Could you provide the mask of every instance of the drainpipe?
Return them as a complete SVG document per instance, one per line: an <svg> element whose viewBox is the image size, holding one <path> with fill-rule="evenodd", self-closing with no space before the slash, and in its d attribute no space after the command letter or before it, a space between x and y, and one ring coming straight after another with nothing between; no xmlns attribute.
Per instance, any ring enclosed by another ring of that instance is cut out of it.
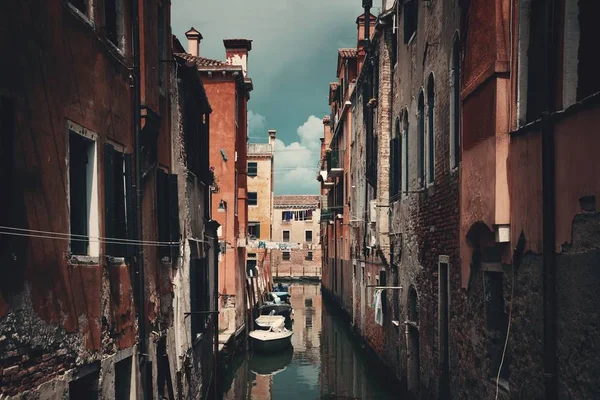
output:
<svg viewBox="0 0 600 400"><path fill-rule="evenodd" d="M372 0L363 0L364 15L365 19L364 36L364 43L365 59L363 67L367 66L367 72L364 83L365 87L363 99L363 111L366 124L366 130L369 131L372 127L372 119L371 108L366 105L369 100L372 96L371 73L370 68L371 59L370 48L370 9L372 6ZM363 256L366 262L367 254L367 246L368 214L369 210L368 197L368 183L365 186L365 199L364 208L365 206L363 241ZM366 165L368 169L368 163Z"/></svg>
<svg viewBox="0 0 600 400"><path fill-rule="evenodd" d="M145 291L144 252L141 242L143 237L142 228L142 193L141 170L141 152L140 133L141 111L140 57L139 18L139 2L136 0L132 0L132 33L133 41L132 45L133 59L132 77L133 79L133 113L132 117L133 121L135 164L136 221L136 238L140 243L137 247L138 303L138 339L139 363L142 386L143 398L148 399L151 395L150 385L152 381L148 381L147 370L148 356L147 351L146 328Z"/></svg>
<svg viewBox="0 0 600 400"><path fill-rule="evenodd" d="M542 188L543 228L543 284L544 340L544 369L545 399L550 400L558 399L557 364L557 322L556 287L556 228L555 213L556 209L555 198L556 194L555 171L555 149L553 123L550 118L555 110L555 102L556 96L555 85L557 81L556 65L557 45L556 30L556 0L548 0L545 11L546 15L546 45L545 49L546 63L546 82L549 82L547 89L547 113L543 115L542 132Z"/></svg>

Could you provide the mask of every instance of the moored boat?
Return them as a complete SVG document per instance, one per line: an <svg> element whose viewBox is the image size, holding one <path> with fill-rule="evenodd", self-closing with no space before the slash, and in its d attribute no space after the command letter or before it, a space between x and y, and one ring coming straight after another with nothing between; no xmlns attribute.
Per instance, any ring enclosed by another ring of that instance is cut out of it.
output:
<svg viewBox="0 0 600 400"><path fill-rule="evenodd" d="M272 302L265 302L259 309L261 315L273 315L271 314L282 316L287 319L291 319L292 309L292 305L285 303L281 303L277 304Z"/></svg>
<svg viewBox="0 0 600 400"><path fill-rule="evenodd" d="M291 339L293 332L284 328L278 331L270 330L258 330L252 331L248 334L252 340L253 346L255 350L264 353L273 353L284 349L291 345Z"/></svg>
<svg viewBox="0 0 600 400"><path fill-rule="evenodd" d="M285 317L280 315L262 315L255 319L256 325L262 330L268 330L272 328L277 328L282 329L285 325Z"/></svg>

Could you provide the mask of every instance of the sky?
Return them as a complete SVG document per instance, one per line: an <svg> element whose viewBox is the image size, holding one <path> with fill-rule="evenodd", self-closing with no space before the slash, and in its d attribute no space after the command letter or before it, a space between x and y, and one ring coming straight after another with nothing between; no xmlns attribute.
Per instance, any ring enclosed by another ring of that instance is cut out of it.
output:
<svg viewBox="0 0 600 400"><path fill-rule="evenodd" d="M357 36L356 17L362 13L362 0L174 0L172 4L172 30L186 48L188 44L184 33L192 26L203 34L203 39L200 45L200 56L225 60L224 38L242 38L254 40L248 60L248 75L253 81L254 86L248 106L248 133L250 142L267 143L268 129L277 129L274 194L317 194L320 186L316 180L320 148L320 139L323 134L322 118L329 113L328 96L329 82L336 81L337 49L344 47L356 47Z"/></svg>

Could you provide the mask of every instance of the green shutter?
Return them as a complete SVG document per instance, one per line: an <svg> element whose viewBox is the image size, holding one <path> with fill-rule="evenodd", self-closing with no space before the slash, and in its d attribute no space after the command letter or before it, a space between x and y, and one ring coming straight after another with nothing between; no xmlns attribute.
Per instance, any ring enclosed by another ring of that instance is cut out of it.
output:
<svg viewBox="0 0 600 400"><path fill-rule="evenodd" d="M135 194L133 186L132 165L132 158L131 154L124 154L125 174L125 186L126 208L126 237L130 240L137 240L136 229L136 219ZM136 246L130 243L127 247L127 256L132 258L135 254Z"/></svg>
<svg viewBox="0 0 600 400"><path fill-rule="evenodd" d="M104 209L105 213L104 217L105 225L104 237L110 239L115 237L115 212L116 208L115 199L115 183L114 179L115 173L115 167L114 163L115 159L115 150L113 146L109 144L104 144L104 201L105 205ZM112 243L105 243L105 251L106 255L115 256L116 245Z"/></svg>
<svg viewBox="0 0 600 400"><path fill-rule="evenodd" d="M179 205L178 202L178 179L177 175L169 174L168 179L168 187L169 219L169 241L175 243L179 243L180 239ZM173 244L170 246L171 250L171 257L178 257L180 254L180 248L178 244Z"/></svg>

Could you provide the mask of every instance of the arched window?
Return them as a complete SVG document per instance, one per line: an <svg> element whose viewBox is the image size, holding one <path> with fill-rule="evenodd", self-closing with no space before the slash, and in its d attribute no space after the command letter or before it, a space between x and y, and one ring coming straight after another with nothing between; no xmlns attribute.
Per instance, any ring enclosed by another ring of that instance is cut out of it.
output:
<svg viewBox="0 0 600 400"><path fill-rule="evenodd" d="M422 89L419 94L418 100L417 123L417 183L419 188L423 187L425 180L425 175L424 171L425 165L424 163L425 159L425 142L424 138L425 134L424 119L424 95Z"/></svg>
<svg viewBox="0 0 600 400"><path fill-rule="evenodd" d="M390 201L394 201L398 199L401 192L402 173L401 175L402 167L402 142L400 122L400 118L397 118L394 128L394 132L390 141Z"/></svg>
<svg viewBox="0 0 600 400"><path fill-rule="evenodd" d="M408 189L408 153L408 133L409 129L408 116L408 109L405 109L403 113L402 124L402 153L402 173L401 171L402 179L402 191L407 195Z"/></svg>
<svg viewBox="0 0 600 400"><path fill-rule="evenodd" d="M460 156L460 44L458 36L456 34L453 43L453 45L451 79L451 86L450 111L451 115L450 128L450 168L453 169L458 167Z"/></svg>
<svg viewBox="0 0 600 400"><path fill-rule="evenodd" d="M434 81L433 72L429 76L427 89L428 105L428 123L427 146L427 182L430 184L434 182L435 174L435 152L434 145L435 141L434 134L434 108L435 104L434 93Z"/></svg>

